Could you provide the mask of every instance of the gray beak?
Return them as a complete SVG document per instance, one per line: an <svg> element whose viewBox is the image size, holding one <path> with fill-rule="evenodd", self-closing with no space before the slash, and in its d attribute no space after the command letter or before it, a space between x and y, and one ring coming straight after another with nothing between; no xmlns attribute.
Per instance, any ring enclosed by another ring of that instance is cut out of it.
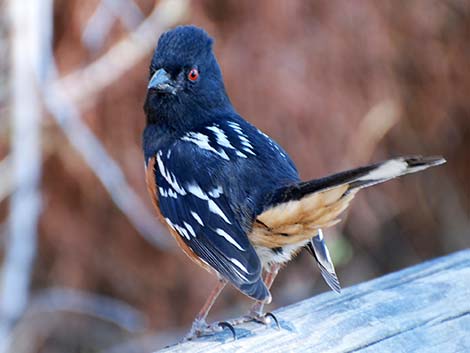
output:
<svg viewBox="0 0 470 353"><path fill-rule="evenodd" d="M162 93L167 93L176 94L176 87L174 86L174 82L171 78L169 74L163 69L158 69L151 78L148 85L148 89L154 89Z"/></svg>

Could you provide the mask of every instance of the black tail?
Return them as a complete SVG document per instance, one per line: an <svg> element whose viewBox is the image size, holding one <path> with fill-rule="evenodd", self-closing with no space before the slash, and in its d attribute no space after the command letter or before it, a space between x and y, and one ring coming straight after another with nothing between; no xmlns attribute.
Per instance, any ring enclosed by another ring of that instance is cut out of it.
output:
<svg viewBox="0 0 470 353"><path fill-rule="evenodd" d="M306 195L336 187L341 185L348 184L348 188L345 193L347 193L353 189L363 188L383 182L405 174L412 173L445 163L445 159L439 156L426 157L418 156L411 156L409 157L401 157L370 165L349 170L322 178L304 182L282 188L275 191L266 204L271 207L281 203L298 200Z"/></svg>

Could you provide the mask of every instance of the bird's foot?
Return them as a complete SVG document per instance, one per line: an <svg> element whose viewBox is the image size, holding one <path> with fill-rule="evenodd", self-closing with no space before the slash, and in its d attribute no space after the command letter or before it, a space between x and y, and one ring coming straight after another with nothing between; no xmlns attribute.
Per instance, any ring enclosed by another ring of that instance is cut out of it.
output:
<svg viewBox="0 0 470 353"><path fill-rule="evenodd" d="M234 326L244 323L253 321L267 326L271 324L272 320L276 325L277 329L280 329L280 325L278 320L274 314L270 312L263 313L261 312L250 311L248 314L240 318L229 321Z"/></svg>
<svg viewBox="0 0 470 353"><path fill-rule="evenodd" d="M233 335L233 339L236 340L236 333L234 328L232 324L228 322L224 321L220 322L216 322L209 325L205 320L201 319L196 319L193 323L191 329L188 334L184 337L183 341L186 341L194 339L198 337L207 336L212 335L225 329L229 329Z"/></svg>
<svg viewBox="0 0 470 353"><path fill-rule="evenodd" d="M270 312L266 312L266 313L254 316L252 318L253 321L263 324L267 326L267 325L271 324L271 323L273 320L276 325L276 329L280 329L280 325L278 320L274 314Z"/></svg>

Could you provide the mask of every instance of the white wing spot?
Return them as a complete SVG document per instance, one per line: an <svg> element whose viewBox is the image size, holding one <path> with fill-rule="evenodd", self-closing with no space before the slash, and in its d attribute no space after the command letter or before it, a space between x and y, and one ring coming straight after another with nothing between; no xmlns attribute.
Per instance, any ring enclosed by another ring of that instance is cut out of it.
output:
<svg viewBox="0 0 470 353"><path fill-rule="evenodd" d="M217 228L216 231L217 234L223 237L230 243L240 250L241 251L245 251L230 235L223 230L219 228Z"/></svg>
<svg viewBox="0 0 470 353"><path fill-rule="evenodd" d="M235 130L240 133L242 133L242 130L239 124L235 122L230 121L230 122L226 123Z"/></svg>
<svg viewBox="0 0 470 353"><path fill-rule="evenodd" d="M219 151L217 150L209 144L209 138L208 136L198 132L190 132L181 138L181 140L191 142L195 144L199 147L206 150L210 151L218 155L224 159L229 160L230 160L228 156L224 150L223 149Z"/></svg>
<svg viewBox="0 0 470 353"><path fill-rule="evenodd" d="M166 223L174 230L176 230L180 235L188 240L190 240L190 237L187 230L185 228L173 223L172 222L169 218L165 218Z"/></svg>
<svg viewBox="0 0 470 353"><path fill-rule="evenodd" d="M171 189L168 189L168 196L172 198L177 199L178 195L178 194Z"/></svg>
<svg viewBox="0 0 470 353"><path fill-rule="evenodd" d="M178 183L174 174L172 172L171 174L171 178L172 182L171 184L175 189L176 191L182 195L185 195L186 193L186 192Z"/></svg>
<svg viewBox="0 0 470 353"><path fill-rule="evenodd" d="M217 143L221 146L226 147L230 149L235 149L235 148L230 142L226 134L221 128L216 125L212 126L206 128L212 131L215 133Z"/></svg>
<svg viewBox="0 0 470 353"><path fill-rule="evenodd" d="M253 150L248 147L244 147L243 149L244 151L249 153L253 155L257 155L256 154Z"/></svg>
<svg viewBox="0 0 470 353"><path fill-rule="evenodd" d="M165 218L166 223L174 230L175 230L175 226L171 221L169 218Z"/></svg>
<svg viewBox="0 0 470 353"><path fill-rule="evenodd" d="M230 160L230 159L226 152L222 149L222 150L216 152L224 159L229 160Z"/></svg>
<svg viewBox="0 0 470 353"><path fill-rule="evenodd" d="M237 150L236 151L236 155L242 158L247 158L247 155Z"/></svg>
<svg viewBox="0 0 470 353"><path fill-rule="evenodd" d="M183 222L184 225L189 232L193 237L197 237L196 236L195 232L191 225L186 222Z"/></svg>
<svg viewBox="0 0 470 353"><path fill-rule="evenodd" d="M230 261L240 269L244 272L247 273L248 273L248 271L246 267L238 260L234 258L230 258Z"/></svg>
<svg viewBox="0 0 470 353"><path fill-rule="evenodd" d="M202 220L199 215L195 212L194 211L190 211L191 214L196 221L202 226L204 226L204 224Z"/></svg>
<svg viewBox="0 0 470 353"><path fill-rule="evenodd" d="M214 190L209 191L209 195L214 198L216 198L220 197L221 194L223 194L223 190L221 186L217 186L219 187L212 189Z"/></svg>
<svg viewBox="0 0 470 353"><path fill-rule="evenodd" d="M163 177L170 185L176 192L182 195L186 195L186 191L180 186L176 180L176 178L173 173L169 173L166 169L162 161L161 156L161 152L160 150L157 154L157 163L159 170L160 173Z"/></svg>
<svg viewBox="0 0 470 353"><path fill-rule="evenodd" d="M175 224L175 226L178 232L179 233L183 236L188 240L190 240L190 237L187 230L183 227L181 227Z"/></svg>
<svg viewBox="0 0 470 353"><path fill-rule="evenodd" d="M187 186L187 190L192 194L197 197L203 200L207 200L208 202L208 206L210 211L218 215L223 218L226 223L230 224L232 224L231 223L227 217L217 204L211 199L208 196L197 184L191 184ZM219 196L222 192L221 188L217 188L213 190L210 193L212 197L216 197L215 195Z"/></svg>
<svg viewBox="0 0 470 353"><path fill-rule="evenodd" d="M250 154L255 155L254 149L253 146L248 138L248 137L243 131L239 124L235 122L228 122L227 124L234 129L237 133L241 143L244 151ZM237 153L240 157L242 157L246 158L246 154L245 156L242 152L243 156L242 156Z"/></svg>
<svg viewBox="0 0 470 353"><path fill-rule="evenodd" d="M227 217L220 208L213 200L209 200L208 202L209 210L214 213L218 215L222 218L223 218L226 223L231 224L232 224Z"/></svg>
<svg viewBox="0 0 470 353"><path fill-rule="evenodd" d="M167 191L161 187L159 187L159 196L163 197L167 197L168 195Z"/></svg>
<svg viewBox="0 0 470 353"><path fill-rule="evenodd" d="M187 190L192 194L197 197L203 200L209 200L209 198L205 192L196 184L191 184L187 186Z"/></svg>
<svg viewBox="0 0 470 353"><path fill-rule="evenodd" d="M248 138L247 138L245 134L241 133L239 136L240 139L242 144L248 146L248 147L252 147L250 142Z"/></svg>
<svg viewBox="0 0 470 353"><path fill-rule="evenodd" d="M239 271L240 270L234 269L238 275L238 276L242 278L243 280L248 281L248 278Z"/></svg>

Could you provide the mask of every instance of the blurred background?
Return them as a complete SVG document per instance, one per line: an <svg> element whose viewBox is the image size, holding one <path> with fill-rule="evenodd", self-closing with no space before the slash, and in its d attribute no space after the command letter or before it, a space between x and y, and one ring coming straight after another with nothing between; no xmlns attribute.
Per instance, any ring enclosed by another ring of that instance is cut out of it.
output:
<svg viewBox="0 0 470 353"><path fill-rule="evenodd" d="M0 211L1 255L0 350L7 352L150 352L178 340L187 331L216 279L190 262L155 218L145 188L140 136L144 125L143 105L151 53L162 31L180 24L192 23L205 28L216 39L215 50L225 78L227 91L238 112L283 145L297 164L304 180L396 156L414 154L446 156L448 164L361 192L341 224L325 232L342 285L346 287L440 256L464 249L470 246L470 1L459 0L373 1L194 0L58 0L0 1ZM281 272L274 284L271 310L328 291L310 255L303 253ZM240 316L250 307L250 301L231 287L225 290L210 315L211 320Z"/></svg>

